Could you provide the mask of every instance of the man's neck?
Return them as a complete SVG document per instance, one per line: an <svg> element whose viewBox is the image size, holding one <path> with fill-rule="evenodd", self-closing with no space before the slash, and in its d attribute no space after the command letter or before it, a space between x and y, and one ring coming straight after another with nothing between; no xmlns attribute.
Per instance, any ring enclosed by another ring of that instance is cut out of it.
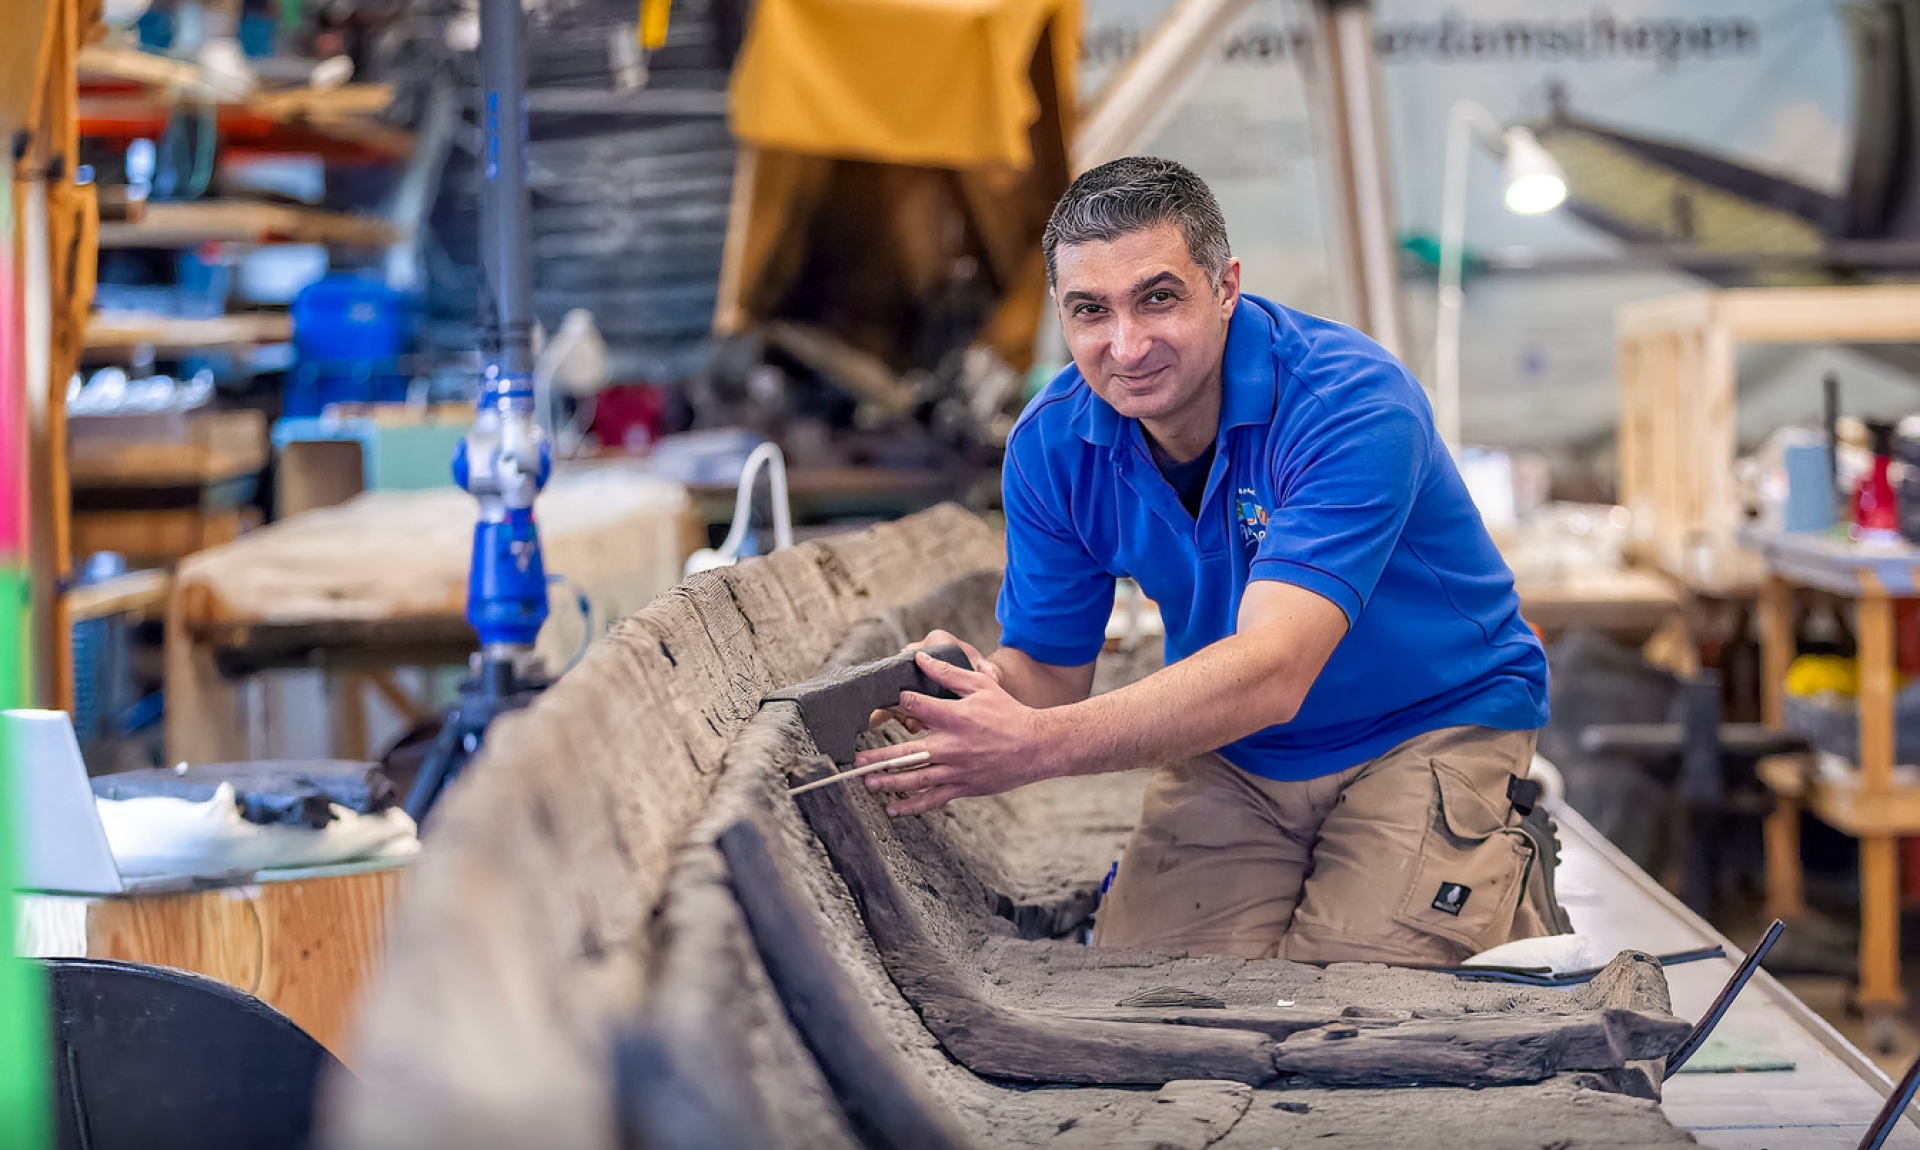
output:
<svg viewBox="0 0 1920 1150"><path fill-rule="evenodd" d="M1197 458L1215 442L1218 433L1223 401L1223 377L1217 370L1214 377L1189 405L1163 419L1141 421L1142 429L1161 450L1176 463L1185 463Z"/></svg>

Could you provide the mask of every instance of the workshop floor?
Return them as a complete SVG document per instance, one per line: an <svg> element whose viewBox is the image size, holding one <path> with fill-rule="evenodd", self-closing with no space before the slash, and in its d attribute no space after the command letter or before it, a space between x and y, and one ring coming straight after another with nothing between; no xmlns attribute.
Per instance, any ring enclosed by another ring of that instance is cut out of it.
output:
<svg viewBox="0 0 1920 1150"><path fill-rule="evenodd" d="M1898 1078L1920 1053L1920 1029L1911 1010L1896 1025L1894 1046L1890 1052L1882 1053L1874 1048L1865 1019L1848 1007L1849 979L1828 975L1780 975L1780 982L1863 1052L1891 1077ZM1907 963L1904 981L1910 997L1920 998L1920 963Z"/></svg>

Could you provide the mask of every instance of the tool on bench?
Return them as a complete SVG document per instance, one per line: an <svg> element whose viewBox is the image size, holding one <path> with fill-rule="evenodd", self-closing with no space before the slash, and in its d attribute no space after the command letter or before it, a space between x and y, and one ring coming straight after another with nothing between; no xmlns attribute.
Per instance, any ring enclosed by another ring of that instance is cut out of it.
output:
<svg viewBox="0 0 1920 1150"><path fill-rule="evenodd" d="M874 710L895 705L901 693L909 690L939 698L952 699L957 696L928 677L917 664L917 652L910 651L828 674L770 694L762 702L793 702L817 750L838 767L848 767L854 760L856 738L867 729ZM795 789L795 793L885 770L921 765L931 760L925 751L907 751L892 760L841 773ZM928 655L958 667L971 669L971 663L957 644L943 644L925 648Z"/></svg>

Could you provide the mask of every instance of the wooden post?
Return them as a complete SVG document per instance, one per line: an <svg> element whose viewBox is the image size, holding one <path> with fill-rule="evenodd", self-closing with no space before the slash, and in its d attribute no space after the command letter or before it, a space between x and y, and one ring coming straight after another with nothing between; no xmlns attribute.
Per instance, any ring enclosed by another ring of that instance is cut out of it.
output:
<svg viewBox="0 0 1920 1150"><path fill-rule="evenodd" d="M1795 654L1792 587L1777 575L1769 574L1762 585L1759 594L1762 659L1762 715L1764 723L1776 728L1784 725L1785 682Z"/></svg>
<svg viewBox="0 0 1920 1150"><path fill-rule="evenodd" d="M1776 795L1774 810L1767 816L1764 827L1765 861L1768 906L1771 916L1796 921L1804 914L1804 877L1800 851L1800 796L1783 792ZM1772 728L1784 725L1785 680L1794 654L1793 599L1792 586L1776 575L1769 574L1759 592L1762 656L1762 692L1763 720Z"/></svg>
<svg viewBox="0 0 1920 1150"><path fill-rule="evenodd" d="M1859 709L1861 798L1864 805L1891 792L1895 751L1894 704L1895 687L1893 602L1872 572L1863 572L1857 619L1860 677ZM1896 1008L1905 1002L1900 977L1898 838L1883 834L1860 837L1861 881L1860 1004L1866 1008Z"/></svg>

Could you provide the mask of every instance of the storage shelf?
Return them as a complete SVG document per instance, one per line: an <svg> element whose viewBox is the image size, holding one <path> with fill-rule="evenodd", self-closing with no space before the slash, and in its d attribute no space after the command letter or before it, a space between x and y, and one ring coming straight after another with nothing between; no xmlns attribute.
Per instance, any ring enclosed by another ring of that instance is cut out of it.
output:
<svg viewBox="0 0 1920 1150"><path fill-rule="evenodd" d="M1857 768L1848 778L1839 780L1822 777L1800 756L1780 756L1760 760L1757 773L1775 794L1798 802L1826 824L1852 837L1920 834L1920 785L1894 783L1889 790L1868 796Z"/></svg>
<svg viewBox="0 0 1920 1150"><path fill-rule="evenodd" d="M207 242L258 243L311 243L373 247L390 243L395 233L389 222L377 218L289 205L212 200L148 204L137 220L101 222L99 233L100 248L151 247L183 247Z"/></svg>
<svg viewBox="0 0 1920 1150"><path fill-rule="evenodd" d="M200 319L188 319L139 313L103 312L89 316L85 347L91 349L149 346L173 349L242 346L289 341L292 336L292 318L286 313L244 313Z"/></svg>
<svg viewBox="0 0 1920 1150"><path fill-rule="evenodd" d="M64 598L70 623L123 615L146 616L164 607L172 586L171 574L158 570L143 570L130 572L98 583L76 588L66 593Z"/></svg>
<svg viewBox="0 0 1920 1150"><path fill-rule="evenodd" d="M78 106L78 131L85 136L129 139L157 134L178 106L215 100L220 134L229 144L274 151L350 151L377 157L403 157L412 151L412 134L373 119L393 102L391 84L349 84L325 90L308 87L252 93L241 99L217 97L196 64L140 50L91 45L79 51L78 66L82 90Z"/></svg>

